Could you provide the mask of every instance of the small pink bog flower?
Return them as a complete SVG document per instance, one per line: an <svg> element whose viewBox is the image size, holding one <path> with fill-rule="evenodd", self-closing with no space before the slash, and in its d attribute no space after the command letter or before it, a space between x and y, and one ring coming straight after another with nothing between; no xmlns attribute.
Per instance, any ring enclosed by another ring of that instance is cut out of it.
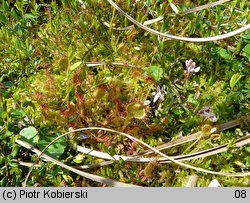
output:
<svg viewBox="0 0 250 203"><path fill-rule="evenodd" d="M189 73L198 72L200 71L200 67L196 67L196 63L191 59L187 60L185 62L187 68L187 72Z"/></svg>
<svg viewBox="0 0 250 203"><path fill-rule="evenodd" d="M165 89L166 89L166 87L164 84L161 89L158 85L157 87L157 91L152 93L152 94L154 97L153 103L154 103L159 99L161 99L163 102L165 99L165 97L164 97L167 93Z"/></svg>
<svg viewBox="0 0 250 203"><path fill-rule="evenodd" d="M208 118L210 121L215 122L217 121L219 117L215 115L215 112L214 114L211 106L204 106L198 113L203 117Z"/></svg>

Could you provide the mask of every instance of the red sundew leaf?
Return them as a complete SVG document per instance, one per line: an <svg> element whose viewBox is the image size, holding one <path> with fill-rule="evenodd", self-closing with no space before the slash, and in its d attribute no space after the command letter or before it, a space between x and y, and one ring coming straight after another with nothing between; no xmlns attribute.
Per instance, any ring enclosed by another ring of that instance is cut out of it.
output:
<svg viewBox="0 0 250 203"><path fill-rule="evenodd" d="M146 181L151 182L153 180L152 175L148 173L148 175L145 169L143 171L142 169L139 173L139 175L142 180L142 181Z"/></svg>
<svg viewBox="0 0 250 203"><path fill-rule="evenodd" d="M116 111L120 114L125 110L123 109L121 99L117 98L119 99L117 99L114 101L116 105Z"/></svg>
<svg viewBox="0 0 250 203"><path fill-rule="evenodd" d="M79 85L80 83L80 75L82 71L81 69L80 69L76 71L73 78L73 82L75 86Z"/></svg>
<svg viewBox="0 0 250 203"><path fill-rule="evenodd" d="M75 75L74 74L73 81L74 85L78 85L79 84L79 80L77 76Z"/></svg>
<svg viewBox="0 0 250 203"><path fill-rule="evenodd" d="M133 126L130 128L126 130L126 134L127 133L134 136L138 136L138 135L140 131L140 127L138 125L134 125L136 126Z"/></svg>
<svg viewBox="0 0 250 203"><path fill-rule="evenodd" d="M106 147L110 147L111 145L111 141L110 140L106 140L104 144Z"/></svg>
<svg viewBox="0 0 250 203"><path fill-rule="evenodd" d="M64 117L68 117L69 115L69 110L64 110L63 112L62 110L62 114Z"/></svg>
<svg viewBox="0 0 250 203"><path fill-rule="evenodd" d="M146 77L145 81L146 83L150 83L151 84L155 82L154 78L151 76L147 76L149 77Z"/></svg>
<svg viewBox="0 0 250 203"><path fill-rule="evenodd" d="M67 109L63 110L62 113L63 116L68 117L74 114L75 114L76 110L76 106L73 104L69 104Z"/></svg>
<svg viewBox="0 0 250 203"><path fill-rule="evenodd" d="M76 94L75 94L77 101L77 103L81 105L83 108L85 104L85 99L83 95L84 93L80 86L78 85L76 89Z"/></svg>
<svg viewBox="0 0 250 203"><path fill-rule="evenodd" d="M137 143L131 142L133 143L129 142L128 145L129 145L127 153L128 156L136 154L137 147L138 147Z"/></svg>
<svg viewBox="0 0 250 203"><path fill-rule="evenodd" d="M45 96L42 92L36 92L35 95L36 100L39 101L45 100L46 97Z"/></svg>

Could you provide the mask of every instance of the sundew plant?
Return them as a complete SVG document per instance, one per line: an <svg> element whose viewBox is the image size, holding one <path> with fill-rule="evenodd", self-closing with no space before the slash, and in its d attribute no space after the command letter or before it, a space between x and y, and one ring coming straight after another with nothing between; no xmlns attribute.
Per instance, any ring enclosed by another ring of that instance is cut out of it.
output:
<svg viewBox="0 0 250 203"><path fill-rule="evenodd" d="M56 186L60 187L103 186L183 187L188 186L206 187L214 185L223 187L236 186L250 186L250 136L249 132L250 112L250 10L249 1L229 0L210 1L152 0L143 1L79 0L28 1L22 0L0 2L0 161L0 186Z"/></svg>

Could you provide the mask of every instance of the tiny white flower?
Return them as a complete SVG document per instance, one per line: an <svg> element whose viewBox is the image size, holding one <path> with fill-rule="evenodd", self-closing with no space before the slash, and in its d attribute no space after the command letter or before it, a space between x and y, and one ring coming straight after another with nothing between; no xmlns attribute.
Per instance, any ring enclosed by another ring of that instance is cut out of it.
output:
<svg viewBox="0 0 250 203"><path fill-rule="evenodd" d="M195 82L192 84L196 87L200 85L196 82Z"/></svg>
<svg viewBox="0 0 250 203"><path fill-rule="evenodd" d="M134 47L134 48L136 51L140 51L141 48L139 47Z"/></svg>
<svg viewBox="0 0 250 203"><path fill-rule="evenodd" d="M196 67L194 70L194 72L199 72L200 71L200 67Z"/></svg>
<svg viewBox="0 0 250 203"><path fill-rule="evenodd" d="M151 102L149 100L145 100L144 103L145 106L149 105Z"/></svg>

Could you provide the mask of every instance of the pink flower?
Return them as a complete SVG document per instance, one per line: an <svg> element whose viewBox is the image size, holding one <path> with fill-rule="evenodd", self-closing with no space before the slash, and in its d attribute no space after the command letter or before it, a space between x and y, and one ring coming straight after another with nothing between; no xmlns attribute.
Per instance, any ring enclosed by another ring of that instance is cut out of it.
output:
<svg viewBox="0 0 250 203"><path fill-rule="evenodd" d="M161 89L158 85L157 90L157 92L153 92L152 94L154 97L153 103L154 103L160 98L163 102L165 100L164 96L167 94L166 89L165 91L166 87L164 84Z"/></svg>
<svg viewBox="0 0 250 203"><path fill-rule="evenodd" d="M187 69L187 71L188 73L199 72L200 68L201 67L196 67L196 63L191 59L190 60L186 60L185 62Z"/></svg>
<svg viewBox="0 0 250 203"><path fill-rule="evenodd" d="M219 117L215 115L215 112L214 114L211 106L204 106L198 113L203 117L208 118L210 121L215 122L217 121Z"/></svg>

